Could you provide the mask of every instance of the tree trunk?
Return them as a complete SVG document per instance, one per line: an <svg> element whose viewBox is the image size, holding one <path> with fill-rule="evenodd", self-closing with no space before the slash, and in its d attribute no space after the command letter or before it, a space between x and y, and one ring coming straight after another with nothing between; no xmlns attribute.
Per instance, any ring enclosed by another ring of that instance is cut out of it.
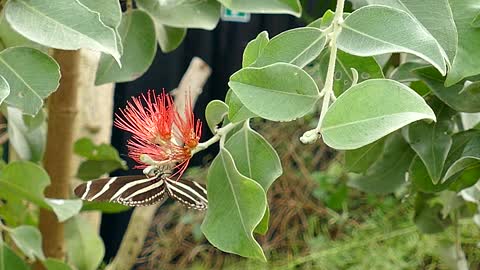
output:
<svg viewBox="0 0 480 270"><path fill-rule="evenodd" d="M44 157L44 166L51 179L51 185L46 188L45 192L45 196L49 198L68 199L70 194L70 180L73 176L72 167L72 163L75 119L78 112L77 102L79 89L79 75L81 71L81 67L80 63L81 57L80 51L72 51L54 50L53 56L60 66L62 76L60 82L59 88L48 99L48 129L45 156ZM60 259L65 258L64 226L57 219L54 213L44 209L40 210L39 226L43 240L42 245L45 256Z"/></svg>

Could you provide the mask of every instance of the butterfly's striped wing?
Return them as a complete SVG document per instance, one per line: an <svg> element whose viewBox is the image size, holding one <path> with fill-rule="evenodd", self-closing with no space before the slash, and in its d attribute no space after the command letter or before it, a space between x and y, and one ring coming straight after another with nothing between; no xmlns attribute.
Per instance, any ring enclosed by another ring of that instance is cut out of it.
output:
<svg viewBox="0 0 480 270"><path fill-rule="evenodd" d="M74 193L83 200L92 201L107 201L114 202L129 206L144 206L154 204L163 199L165 195L165 181L160 177L154 177L148 178L142 175L136 176L123 176L103 178L83 183L75 188Z"/></svg>
<svg viewBox="0 0 480 270"><path fill-rule="evenodd" d="M171 198L179 202L189 208L192 208L198 210L204 210L208 208L207 193L205 186L194 181L187 180L181 179L176 181L166 177L165 180L165 185L167 193Z"/></svg>

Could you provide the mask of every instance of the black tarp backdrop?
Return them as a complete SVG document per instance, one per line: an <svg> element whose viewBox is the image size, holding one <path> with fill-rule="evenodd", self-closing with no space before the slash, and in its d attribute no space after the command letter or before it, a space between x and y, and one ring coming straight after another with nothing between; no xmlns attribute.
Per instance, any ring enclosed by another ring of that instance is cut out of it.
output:
<svg viewBox="0 0 480 270"><path fill-rule="evenodd" d="M193 57L198 56L208 63L212 69L212 73L204 88L195 106L195 115L205 123L204 110L209 101L215 99L223 100L228 89L228 80L231 75L241 68L242 55L245 47L249 41L253 39L262 31L268 31L270 38L283 31L305 25L303 20L287 15L251 15L250 22L244 23L221 21L213 31L197 30L192 29L188 31L187 35L181 46L169 54L163 54L158 47L156 56L149 70L141 77L135 81L124 83L118 83L115 88L114 105L114 110L124 107L126 103L132 96L136 96L150 89L170 91L177 86ZM106 250L104 259L107 263L115 256L120 244L131 214L131 210L126 212L115 214L103 214L102 219L100 233L104 241ZM308 17L317 18L321 16L325 10L333 7L336 1L326 0L322 1L314 0L303 0L304 17L308 13ZM126 156L127 151L126 142L131 135L113 127L112 136L112 144L127 161L129 169L136 165ZM218 150L216 146L197 154L192 160L191 165L200 165L212 158ZM127 171L117 171L111 174L117 176L122 175L141 174L141 171L131 169ZM202 141L212 136L206 124L204 124L202 134Z"/></svg>

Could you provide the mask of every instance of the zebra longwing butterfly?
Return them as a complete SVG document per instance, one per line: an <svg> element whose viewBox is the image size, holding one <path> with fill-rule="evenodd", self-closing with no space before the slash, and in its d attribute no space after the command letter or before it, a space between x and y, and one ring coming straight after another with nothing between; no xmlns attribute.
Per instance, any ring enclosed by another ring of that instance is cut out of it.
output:
<svg viewBox="0 0 480 270"><path fill-rule="evenodd" d="M123 176L104 178L93 180L83 183L74 189L74 193L83 200L90 201L107 201L114 202L129 206L145 206L157 203L165 197L165 194L189 208L200 210L204 210L208 207L207 194L205 186L196 182L188 180L173 180L162 174L151 177L147 177L142 175L134 176Z"/></svg>

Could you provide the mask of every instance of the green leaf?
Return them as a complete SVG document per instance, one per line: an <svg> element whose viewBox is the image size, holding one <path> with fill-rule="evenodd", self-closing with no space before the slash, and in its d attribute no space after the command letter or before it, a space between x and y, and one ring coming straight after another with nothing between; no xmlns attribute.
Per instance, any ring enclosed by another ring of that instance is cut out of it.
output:
<svg viewBox="0 0 480 270"><path fill-rule="evenodd" d="M183 28L179 28L173 27L168 26L157 23L155 23L156 35L157 41L163 53L167 53L172 51L179 47L186 35L187 29Z"/></svg>
<svg viewBox="0 0 480 270"><path fill-rule="evenodd" d="M385 5L407 12L433 36L438 43L439 46L445 51L446 56L452 63L456 53L458 40L457 31L453 18L453 15L448 0L425 0L421 1L411 0L368 0L369 4L374 4Z"/></svg>
<svg viewBox="0 0 480 270"><path fill-rule="evenodd" d="M435 185L441 179L444 166L448 153L452 144L452 138L446 133L450 130L451 123L450 119L453 113L445 104L438 102L437 109L437 122L428 123L424 121L420 121L413 123L406 128L406 139L410 144L412 148L417 154L426 166L429 175Z"/></svg>
<svg viewBox="0 0 480 270"><path fill-rule="evenodd" d="M47 6L43 0L13 0L8 2L5 8L6 18L14 30L31 40L48 47L67 50L76 50L82 48L86 48L107 53L111 55L119 62L120 54L116 44L116 40L115 31L100 21L100 14L89 9L78 1L73 1L51 0Z"/></svg>
<svg viewBox="0 0 480 270"><path fill-rule="evenodd" d="M335 68L333 89L336 96L340 96L343 92L352 86L354 79L352 68L356 70L359 74L357 83L368 79L377 78L384 78L384 76L381 68L373 57L362 57L351 55L338 49ZM319 69L321 76L322 81L326 77L330 53L330 49L325 49L319 57Z"/></svg>
<svg viewBox="0 0 480 270"><path fill-rule="evenodd" d="M364 146L360 148L353 150L349 150L345 151L345 166L348 171L357 173L361 173L367 170L379 158L382 153L384 148L385 140L382 138L370 144Z"/></svg>
<svg viewBox="0 0 480 270"><path fill-rule="evenodd" d="M50 184L50 178L43 168L33 163L25 161L16 161L9 164L2 169L0 177L0 196L7 199L11 198L16 199L23 198L41 206L46 206L43 193L44 188Z"/></svg>
<svg viewBox="0 0 480 270"><path fill-rule="evenodd" d="M157 46L155 36L155 27L153 21L148 14L140 10L134 10L124 14L120 25L118 29L123 45L123 54L120 59L122 67L118 66L113 58L107 55L101 56L97 72L95 84L98 85L111 82L120 82L131 81L141 76L148 69L152 62L155 55Z"/></svg>
<svg viewBox="0 0 480 270"><path fill-rule="evenodd" d="M267 45L269 41L268 31L264 31L259 34L258 34L256 38L249 42L245 48L244 53L243 51L242 67L246 67L252 65L255 61L262 53L264 49Z"/></svg>
<svg viewBox="0 0 480 270"><path fill-rule="evenodd" d="M427 170L422 160L417 156L413 160L410 166L408 176L409 180L415 188L417 190L428 193L436 193L444 190L448 188L452 181L448 181L443 183L434 183Z"/></svg>
<svg viewBox="0 0 480 270"><path fill-rule="evenodd" d="M59 84L60 76L60 70L58 65L51 57L44 53L35 49L24 47L13 47L0 52L0 73L7 81L10 87L11 92L5 101L9 105L16 107L22 110L25 114L34 115L38 112L43 105L43 100L56 90ZM37 75L40 70L43 76Z"/></svg>
<svg viewBox="0 0 480 270"><path fill-rule="evenodd" d="M10 87L8 83L5 78L0 75L0 104L4 103L3 102L7 97L10 93Z"/></svg>
<svg viewBox="0 0 480 270"><path fill-rule="evenodd" d="M265 212L266 206L266 196L262 187L255 181L242 175L235 166L232 156L226 149L222 148L217 156L212 163L208 173L208 184L207 188L209 204L206 216L202 224L201 228L208 241L220 250L246 257L259 259L265 261L265 256L260 246L253 237L253 231L261 220Z"/></svg>
<svg viewBox="0 0 480 270"><path fill-rule="evenodd" d="M325 36L320 29L311 27L303 27L299 28L293 29L281 33L270 40L263 49L256 60L251 66L256 67L262 67L279 62L290 63L299 67L302 68L315 59L320 54L324 47L326 42Z"/></svg>
<svg viewBox="0 0 480 270"><path fill-rule="evenodd" d="M236 0L217 0L223 5L228 8L238 12L260 13L279 14L290 14L300 18L302 9L299 0L244 0L240 1Z"/></svg>
<svg viewBox="0 0 480 270"><path fill-rule="evenodd" d="M476 28L480 27L480 13L478 13L472 21L471 23L472 27L476 27Z"/></svg>
<svg viewBox="0 0 480 270"><path fill-rule="evenodd" d="M405 183L405 173L408 169L411 162L415 154L404 140L399 132L397 132L387 137L383 153L377 161L368 169L364 175L358 175L350 179L348 183L350 186L369 193L378 194L384 194L394 192Z"/></svg>
<svg viewBox="0 0 480 270"><path fill-rule="evenodd" d="M158 24L181 28L199 28L209 30L213 30L219 21L221 4L215 0L205 0L201 1L195 0L173 1L153 0L137 0L136 2L139 8L144 10L152 16Z"/></svg>
<svg viewBox="0 0 480 270"><path fill-rule="evenodd" d="M432 204L431 200L433 200L428 196L417 192L417 196L415 200L415 210L414 221L418 229L423 233L428 234L432 234L442 232L450 223L449 219L443 219L441 214L442 206L438 204Z"/></svg>
<svg viewBox="0 0 480 270"><path fill-rule="evenodd" d="M69 262L79 270L96 270L102 261L105 252L105 248L101 238L93 227L89 222L84 220L79 216L75 216L67 221L65 224L65 234L67 250L67 255L69 259Z"/></svg>
<svg viewBox="0 0 480 270"><path fill-rule="evenodd" d="M0 47L0 51L9 47L24 46L32 47L43 51L47 53L47 48L35 43L21 35L12 28L5 18L5 13L1 11L0 16L0 28L1 38Z"/></svg>
<svg viewBox="0 0 480 270"><path fill-rule="evenodd" d="M42 237L39 230L35 227L31 226L20 226L15 228L10 231L10 236L16 245L22 252L26 256L31 260L37 258L41 260L46 260L42 250Z"/></svg>
<svg viewBox="0 0 480 270"><path fill-rule="evenodd" d="M213 134L214 133L218 124L222 122L224 117L228 114L228 105L223 102L219 100L212 100L207 106L205 112L205 117L208 125Z"/></svg>
<svg viewBox="0 0 480 270"><path fill-rule="evenodd" d="M464 84L456 84L452 86L448 87L444 87L444 78L434 69L430 67L426 67L424 68L417 69L413 71L419 78L423 80L437 97L445 103L454 109L458 111L465 112L480 112L480 85L475 84L476 89L471 88L467 91L464 91Z"/></svg>
<svg viewBox="0 0 480 270"><path fill-rule="evenodd" d="M229 85L234 92L247 109L259 116L272 121L289 121L301 117L310 112L319 98L319 91L313 79L304 71L298 67L287 63L277 63L261 68L256 68L248 67L240 70L231 76ZM282 103L282 107L277 105Z"/></svg>
<svg viewBox="0 0 480 270"><path fill-rule="evenodd" d="M56 199L52 199L46 198L45 201L51 208L56 215L59 221L59 222L63 222L67 220L75 215L79 213L82 207L82 201L80 200L72 200Z"/></svg>
<svg viewBox="0 0 480 270"><path fill-rule="evenodd" d="M424 67L425 67L425 63L411 62L407 62L402 64L393 70L390 74L389 78L396 81L403 82L409 82L418 81L419 79L414 72L414 70Z"/></svg>
<svg viewBox="0 0 480 270"><path fill-rule="evenodd" d="M117 203L105 202L84 202L81 211L100 211L103 213L117 213L129 210L131 208Z"/></svg>
<svg viewBox="0 0 480 270"><path fill-rule="evenodd" d="M329 146L336 149L355 149L367 145L400 128L410 123L423 119L427 119L436 120L435 115L431 108L426 104L422 97L406 86L398 82L385 79L371 79L353 86L340 96L328 110L325 116L322 124L321 131L325 143Z"/></svg>
<svg viewBox="0 0 480 270"><path fill-rule="evenodd" d="M307 27L315 27L323 30L330 26L334 18L335 13L332 10L328 9L330 10L325 11L324 15L320 18L314 21L307 25Z"/></svg>
<svg viewBox="0 0 480 270"><path fill-rule="evenodd" d="M3 241L0 241L0 269L3 270L31 270L27 263L23 261L20 257L7 246L1 243ZM3 263L1 259L1 258L3 257Z"/></svg>
<svg viewBox="0 0 480 270"><path fill-rule="evenodd" d="M458 46L457 53L453 62L452 67L447 76L445 84L446 86L450 86L458 82L467 77L475 75L480 73L480 66L477 64L480 59L480 53L477 43L480 38L480 28L475 28L471 26L471 22L476 18L480 11L477 0L449 0L458 33Z"/></svg>
<svg viewBox="0 0 480 270"><path fill-rule="evenodd" d="M46 142L46 135L47 129L45 121L35 128L29 128L24 121L24 118L20 110L12 107L8 107L7 110L9 140L21 160L27 160L35 162L40 162L43 158Z"/></svg>
<svg viewBox="0 0 480 270"><path fill-rule="evenodd" d="M474 137L467 143L464 148L460 158L453 163L448 169L445 174L442 182L447 180L458 173L463 173L471 169L475 169L479 171L480 165L480 137Z"/></svg>
<svg viewBox="0 0 480 270"><path fill-rule="evenodd" d="M257 115L248 110L242 103L238 97L232 89L229 89L227 93L226 98L225 100L228 105L229 110L228 113L228 119L232 122L234 123L243 121L257 116Z"/></svg>
<svg viewBox="0 0 480 270"><path fill-rule="evenodd" d="M72 270L72 268L67 264L59 260L51 258L47 258L43 263L47 270Z"/></svg>
<svg viewBox="0 0 480 270"><path fill-rule="evenodd" d="M442 74L446 74L446 64L445 53L438 44L433 36L407 12L385 6L377 6L373 5L360 8L347 17L342 25L342 31L338 37L337 41L339 49L351 54L361 56L372 56L386 53L401 52L411 53L421 58L435 66Z"/></svg>
<svg viewBox="0 0 480 270"><path fill-rule="evenodd" d="M236 167L241 174L259 183L266 193L274 180L281 176L283 172L280 159L274 148L259 134L250 128L248 121L246 121L242 129L236 133L226 142L225 147L231 154L235 162ZM262 221L254 231L264 235L268 229L268 223L269 211L267 207Z"/></svg>
<svg viewBox="0 0 480 270"><path fill-rule="evenodd" d="M87 160L82 162L79 167L77 173L77 177L83 180L87 180L97 178L106 173L109 173L117 169L127 169L126 162L120 158L118 151L110 145L104 144L95 145L89 138L81 138L74 143L74 152L79 155L87 159Z"/></svg>
<svg viewBox="0 0 480 270"><path fill-rule="evenodd" d="M114 30L115 34L117 48L120 54L123 54L123 47L122 43L121 38L118 32L118 27L121 21L122 16L122 12L120 4L120 1L114 0L106 0L102 1L92 0L78 0L84 5L91 10L99 13L101 22Z"/></svg>
<svg viewBox="0 0 480 270"><path fill-rule="evenodd" d="M115 0L104 0L100 1L94 0L79 0L81 3L91 10L99 13L100 19L105 25L116 29L121 22L122 14L120 2Z"/></svg>

